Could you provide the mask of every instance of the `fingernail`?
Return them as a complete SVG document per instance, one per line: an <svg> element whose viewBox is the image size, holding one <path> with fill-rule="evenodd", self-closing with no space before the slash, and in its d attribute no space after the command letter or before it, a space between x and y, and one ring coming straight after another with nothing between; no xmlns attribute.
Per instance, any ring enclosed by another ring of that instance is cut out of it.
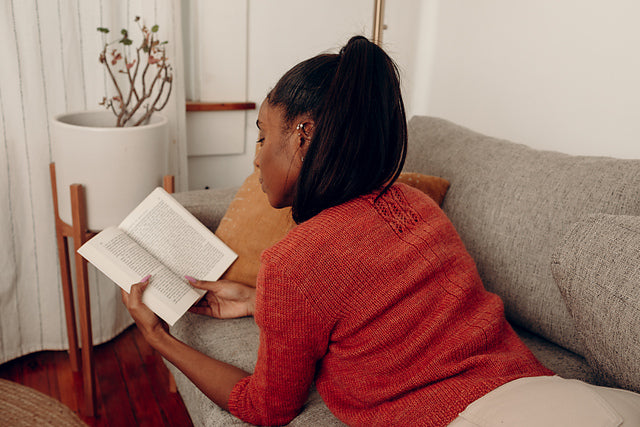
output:
<svg viewBox="0 0 640 427"><path fill-rule="evenodd" d="M140 283L142 283L146 282L150 279L151 275L150 274L146 276L142 279L141 279Z"/></svg>
<svg viewBox="0 0 640 427"><path fill-rule="evenodd" d="M186 275L184 276L186 280L193 284L195 284L197 281L198 280L190 276Z"/></svg>

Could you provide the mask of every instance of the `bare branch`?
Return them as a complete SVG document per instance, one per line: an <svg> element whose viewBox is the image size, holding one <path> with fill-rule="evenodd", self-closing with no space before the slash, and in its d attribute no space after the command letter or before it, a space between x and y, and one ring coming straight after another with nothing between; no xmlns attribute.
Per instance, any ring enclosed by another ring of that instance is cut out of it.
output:
<svg viewBox="0 0 640 427"><path fill-rule="evenodd" d="M122 93L120 89L119 85L109 65L109 62L107 58L107 50L108 44L105 44L102 54L101 58L105 59L104 60L100 60L105 64L106 68L119 95L122 100ZM117 115L118 119L118 123L120 120L121 112L120 115Z"/></svg>
<svg viewBox="0 0 640 427"><path fill-rule="evenodd" d="M172 86L173 80L170 80L169 83L168 94L167 92L166 98L164 102L159 108L155 109L155 111L160 111L165 108L168 103L172 90Z"/></svg>
<svg viewBox="0 0 640 427"><path fill-rule="evenodd" d="M136 97L136 101L139 101L139 97L136 90L135 89L135 83L138 72L140 61L140 51L141 47L136 48L136 56L137 56L135 68L132 79L131 85L134 86L134 92Z"/></svg>
<svg viewBox="0 0 640 427"><path fill-rule="evenodd" d="M156 112L157 111L161 111L167 104L171 95L173 79L172 76L168 76L169 68L170 67L164 67L165 75L160 91L156 100L154 103L154 107L158 101L159 100L163 90L165 82L169 82L168 92L165 99L163 104L158 108L154 108Z"/></svg>

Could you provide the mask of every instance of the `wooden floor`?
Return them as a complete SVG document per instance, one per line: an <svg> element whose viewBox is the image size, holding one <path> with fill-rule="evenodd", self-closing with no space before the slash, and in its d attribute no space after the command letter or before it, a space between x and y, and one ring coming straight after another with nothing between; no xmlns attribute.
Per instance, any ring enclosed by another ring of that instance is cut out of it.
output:
<svg viewBox="0 0 640 427"><path fill-rule="evenodd" d="M83 400L81 374L72 372L67 352L61 351L50 351L35 353L0 365L0 378L20 383L44 393L60 401L79 414L84 421L91 426L193 426L179 393L170 393L169 388L169 373L161 358L145 341L136 327L132 326L112 341L95 347L94 352L96 363L97 387L97 417L85 417L79 413Z"/></svg>

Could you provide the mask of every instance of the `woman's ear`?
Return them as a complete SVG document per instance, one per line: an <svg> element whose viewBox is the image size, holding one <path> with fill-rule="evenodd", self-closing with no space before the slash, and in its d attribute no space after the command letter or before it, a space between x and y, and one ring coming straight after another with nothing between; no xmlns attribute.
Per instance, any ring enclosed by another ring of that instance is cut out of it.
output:
<svg viewBox="0 0 640 427"><path fill-rule="evenodd" d="M307 148L313 136L315 125L314 121L309 118L301 118L301 120L298 120L295 130L298 138L300 142L300 147Z"/></svg>

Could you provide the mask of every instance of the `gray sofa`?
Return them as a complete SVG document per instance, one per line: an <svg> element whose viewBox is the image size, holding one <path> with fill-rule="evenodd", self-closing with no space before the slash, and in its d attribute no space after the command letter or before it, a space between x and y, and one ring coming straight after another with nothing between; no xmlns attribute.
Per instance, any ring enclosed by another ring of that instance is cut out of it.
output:
<svg viewBox="0 0 640 427"><path fill-rule="evenodd" d="M523 145L486 136L441 119L415 116L409 123L409 150L405 170L443 177L451 183L442 207L457 229L477 265L486 287L503 298L508 318L524 341L545 365L563 377L580 379L600 385L615 385L640 392L640 161L597 157L572 156L553 152L534 150ZM254 366L258 344L258 331L252 318L221 321L187 313L171 330L174 335L201 351L250 371ZM177 386L195 425L223 426L244 424L212 403L174 367L169 366L176 380ZM234 189L177 193L176 198L214 231L234 195ZM304 410L290 425L319 426L342 425L326 408L317 392L313 389Z"/></svg>

